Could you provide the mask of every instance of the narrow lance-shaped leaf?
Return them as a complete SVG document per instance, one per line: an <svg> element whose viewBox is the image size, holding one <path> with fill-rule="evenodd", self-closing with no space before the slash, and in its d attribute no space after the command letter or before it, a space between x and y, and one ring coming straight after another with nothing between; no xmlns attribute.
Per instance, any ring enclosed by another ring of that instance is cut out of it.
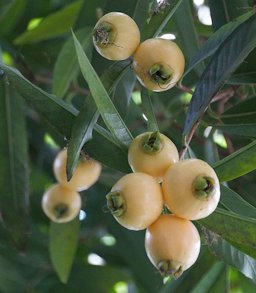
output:
<svg viewBox="0 0 256 293"><path fill-rule="evenodd" d="M94 69L90 63L79 42L73 32L73 36L77 54L78 59L82 73L89 86L90 91L93 98L100 114L102 117L107 127L113 135L118 143L125 149L128 147L132 139L132 137L129 131L124 122L117 111L106 90L103 85Z"/></svg>
<svg viewBox="0 0 256 293"><path fill-rule="evenodd" d="M66 223L60 223L62 224L51 222L49 235L50 239L49 238L50 244L49 242L50 255L53 266L56 272L60 279L62 283L67 283L68 279L73 263L77 247L79 233L80 223L78 218L70 222Z"/></svg>
<svg viewBox="0 0 256 293"><path fill-rule="evenodd" d="M28 151L25 120L23 108L23 101L16 91L12 83L6 76L0 78L0 132L1 130L0 143L1 162L0 167L0 211L5 226L12 240L19 250L25 251L28 233L28 224L27 220L28 212Z"/></svg>
<svg viewBox="0 0 256 293"><path fill-rule="evenodd" d="M256 283L256 260L246 254L245 254L233 246L231 245L217 234L210 231L206 229L203 229L203 233L206 243L210 250L213 254L221 259L226 263L236 268L247 277L251 279Z"/></svg>
<svg viewBox="0 0 256 293"><path fill-rule="evenodd" d="M7 75L9 81L14 85L16 89L26 101L27 103L31 105L44 120L60 134L64 137L68 139L70 138L72 126L74 122L74 120L78 113L76 109L69 104L53 95L51 95L34 85L16 70L0 63L0 71ZM87 153L104 164L112 168L125 172L129 172L130 168L127 161L127 154L118 147L110 133L98 125L95 125L94 139L86 148ZM105 147L101 149L95 147L103 144Z"/></svg>
<svg viewBox="0 0 256 293"><path fill-rule="evenodd" d="M205 111L214 95L219 89L223 83L230 75L241 63L256 46L256 36L255 32L256 20L255 12L252 16L236 28L222 44L215 53L202 75L201 79L197 85L187 112L186 120L183 134L186 136L194 125L201 117Z"/></svg>
<svg viewBox="0 0 256 293"><path fill-rule="evenodd" d="M47 39L59 36L69 32L70 29L74 24L78 16L79 11L83 2L84 1L78 0L80 1L75 1L69 5L66 6L59 11L55 12L43 19L41 23L37 27L32 30L27 30L13 41L17 44L25 44L37 42Z"/></svg>
<svg viewBox="0 0 256 293"><path fill-rule="evenodd" d="M85 103L83 106L74 122L72 129L71 138L69 144L68 150L67 169L67 179L71 178L73 172L78 160L81 150L85 143L89 141L92 137L92 131L97 121L99 114L93 99L90 94L86 99ZM115 63L107 69L105 73L102 75L101 80L105 88L110 95L130 64L130 61L126 60L127 61L117 62Z"/></svg>
<svg viewBox="0 0 256 293"><path fill-rule="evenodd" d="M66 42L62 48L58 56L54 67L53 78L53 93L57 95L58 97L63 98L67 92L69 88L71 83L77 76L79 72L79 66L76 55L75 50L74 44L72 35ZM91 28L85 28L77 31L77 36L87 54L89 54L92 50L92 41Z"/></svg>
<svg viewBox="0 0 256 293"><path fill-rule="evenodd" d="M256 169L256 141L253 141L253 142L249 144L228 156L223 159L219 161L213 166L217 174L220 181L229 181L239 177L252 171Z"/></svg>
<svg viewBox="0 0 256 293"><path fill-rule="evenodd" d="M234 191L227 187L223 185L221 185L221 203L222 203L224 207L233 212L247 217L251 217L256 219L256 208L246 201L238 194Z"/></svg>
<svg viewBox="0 0 256 293"><path fill-rule="evenodd" d="M256 258L256 252L255 248L256 238L256 219L251 219L253 218L246 217L229 212L219 208L215 212L208 217L197 221L208 229L216 233L226 240L231 244L243 252L249 255L254 258Z"/></svg>
<svg viewBox="0 0 256 293"><path fill-rule="evenodd" d="M216 52L216 51L229 35L242 23L254 14L254 13L255 12L251 11L247 13L232 21L223 26L211 36L198 52L189 65L183 76L183 77L187 75L195 66Z"/></svg>

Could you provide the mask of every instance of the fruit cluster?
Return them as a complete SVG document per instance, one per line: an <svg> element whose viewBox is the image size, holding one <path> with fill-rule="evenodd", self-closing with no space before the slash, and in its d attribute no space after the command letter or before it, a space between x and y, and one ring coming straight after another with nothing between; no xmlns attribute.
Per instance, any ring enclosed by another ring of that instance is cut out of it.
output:
<svg viewBox="0 0 256 293"><path fill-rule="evenodd" d="M54 222L63 223L68 222L74 219L78 214L81 208L81 197L79 193L80 192L87 189L93 185L98 179L101 173L101 164L93 159L85 157L81 158L73 174L72 178L68 182L66 173L67 155L67 149L62 149L57 155L54 161L53 165L53 169L55 177L58 183L53 185L46 190L42 198L42 208L45 214Z"/></svg>
<svg viewBox="0 0 256 293"><path fill-rule="evenodd" d="M132 67L140 83L150 90L159 92L167 90L173 87L180 79L184 71L185 63L184 55L176 43L162 38L154 38L148 39L140 43L140 32L138 27L134 20L126 14L119 12L111 12L101 17L94 27L93 36L93 42L96 49L102 56L110 60L123 60L133 56L133 63Z"/></svg>
<svg viewBox="0 0 256 293"><path fill-rule="evenodd" d="M175 277L181 276L182 272L194 264L200 252L200 237L195 225L190 221L204 218L211 214L217 206L220 198L220 188L219 181L215 172L206 162L196 159L179 160L177 148L169 138L158 132L145 132L134 139L129 148L128 155L128 160L133 172L122 177L112 188L106 197L109 210L120 224L130 230L141 230L146 229L145 240L145 247L147 255L154 266L165 276L173 275Z"/></svg>

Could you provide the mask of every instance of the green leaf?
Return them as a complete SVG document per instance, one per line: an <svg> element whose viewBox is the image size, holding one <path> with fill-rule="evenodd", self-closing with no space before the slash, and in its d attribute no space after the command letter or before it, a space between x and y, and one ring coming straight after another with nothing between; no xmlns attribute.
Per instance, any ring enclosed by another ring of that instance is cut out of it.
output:
<svg viewBox="0 0 256 293"><path fill-rule="evenodd" d="M191 63L191 62L196 54L199 50L199 44L198 37L196 31L193 17L192 8L189 1L183 1L177 10L173 17L177 32L178 37L187 63ZM202 64L194 68L199 77L202 73L204 69L204 64Z"/></svg>
<svg viewBox="0 0 256 293"><path fill-rule="evenodd" d="M240 136L250 137L255 138L256 136L256 124L233 124L227 125L229 124L226 124L222 125L214 125L215 128L220 129L220 130L229 134Z"/></svg>
<svg viewBox="0 0 256 293"><path fill-rule="evenodd" d="M256 219L251 219L253 218L246 217L229 212L219 208L217 208L215 212L208 217L200 220L198 222L208 229L216 233L226 240L231 244L243 252L256 259L256 252L255 248L256 238Z"/></svg>
<svg viewBox="0 0 256 293"><path fill-rule="evenodd" d="M237 269L247 277L251 279L256 283L256 260L242 252L223 239L217 234L206 229L204 229L203 232L206 242L206 243L210 250L213 254L221 259L227 264L231 265Z"/></svg>
<svg viewBox="0 0 256 293"><path fill-rule="evenodd" d="M69 181L72 176L79 159L80 153L85 143L92 139L92 132L95 125L98 119L99 115L97 109L93 100L88 96L85 103L84 108L87 111L81 115L79 114L76 118L72 130L71 137L70 141L68 145L67 155L67 177Z"/></svg>
<svg viewBox="0 0 256 293"><path fill-rule="evenodd" d="M256 72L247 72L243 73L238 73L231 76L227 82L228 84L241 85L248 85L255 84L256 82Z"/></svg>
<svg viewBox="0 0 256 293"><path fill-rule="evenodd" d="M18 249L24 252L26 247L28 232L28 196L28 152L27 137L24 113L23 110L23 102L21 98L15 90L15 89L6 76L5 76L0 79L0 131L1 129L0 144L1 161L0 168L0 210L4 225L8 232L10 237Z"/></svg>
<svg viewBox="0 0 256 293"><path fill-rule="evenodd" d="M225 269L225 264L222 262L216 262L202 277L200 281L197 284L190 292L191 293L205 293L210 292L211 288L218 282L221 275L222 275L226 268Z"/></svg>
<svg viewBox="0 0 256 293"><path fill-rule="evenodd" d="M37 27L32 30L27 30L14 41L15 44L20 45L37 42L62 35L70 31L74 24L76 20L83 1L80 0L73 3L50 15L43 19L43 20Z"/></svg>
<svg viewBox="0 0 256 293"><path fill-rule="evenodd" d="M256 123L256 99L254 96L253 98L247 99L235 105L229 109L224 112L220 117L221 121L225 124L239 124Z"/></svg>
<svg viewBox="0 0 256 293"><path fill-rule="evenodd" d="M150 92L146 89L142 87L141 89L141 93L142 107L144 114L147 118L147 127L148 131L153 131L151 132L159 131L159 130L156 118L154 112L154 110L151 99Z"/></svg>
<svg viewBox="0 0 256 293"><path fill-rule="evenodd" d="M218 177L221 182L225 181L229 181L244 175L256 169L256 140L242 148L221 160L214 164L213 166Z"/></svg>
<svg viewBox="0 0 256 293"><path fill-rule="evenodd" d="M107 127L113 135L118 143L125 149L131 144L132 137L129 131L116 109L107 92L94 69L90 63L81 46L74 34L73 35L74 41L76 49L78 59L82 73L89 86L90 91L93 98L100 114L104 121Z"/></svg>
<svg viewBox="0 0 256 293"><path fill-rule="evenodd" d="M49 242L50 255L53 266L61 282L67 283L72 266L76 252L78 241L79 232L80 226L80 222L78 218L70 222L66 223L60 223L62 224L51 222L50 226L49 237L50 244Z"/></svg>
<svg viewBox="0 0 256 293"><path fill-rule="evenodd" d="M85 143L89 141L92 137L92 132L93 128L97 121L99 114L93 99L91 95L89 95L79 114L75 120L74 123L68 149L67 170L67 178L71 178L73 172L78 160L81 150ZM105 73L102 75L101 80L108 93L111 94L121 78L130 66L130 61L124 61L115 63L107 69Z"/></svg>
<svg viewBox="0 0 256 293"><path fill-rule="evenodd" d="M79 72L79 66L76 55L75 50L74 44L72 35L66 42L63 46L58 56L54 67L53 78L53 93L57 95L58 97L63 98L67 92L69 88L71 83L77 76ZM92 45L91 28L85 28L78 31L77 34L79 40L82 46L89 56L92 50Z"/></svg>
<svg viewBox="0 0 256 293"><path fill-rule="evenodd" d="M193 68L201 62L215 53L216 51L232 32L240 25L254 14L254 13L255 12L251 11L230 22L223 26L213 34L201 48L195 56L189 65L188 65L183 77L187 75Z"/></svg>
<svg viewBox="0 0 256 293"><path fill-rule="evenodd" d="M4 73L8 76L8 80L15 86L15 88L30 105L40 114L42 118L62 136L68 139L70 138L72 126L78 113L76 109L62 100L53 95L51 95L42 90L31 83L16 70L2 64L0 64L0 70L2 69ZM104 164L112 168L125 172L130 172L130 168L127 159L127 153L121 150L119 146L117 146L111 134L100 126L96 125L94 129L93 139L90 144L87 144L85 151L87 153L92 157ZM104 146L104 148L99 148L99 146Z"/></svg>
<svg viewBox="0 0 256 293"><path fill-rule="evenodd" d="M3 11L3 14L0 15L0 30L1 34L5 34L10 33L19 22L20 19L25 10L27 4L27 0L16 0L12 1L8 1L8 5L6 8L8 9L3 9L2 4L0 8L1 12Z"/></svg>
<svg viewBox="0 0 256 293"><path fill-rule="evenodd" d="M256 208L246 201L238 194L229 188L223 185L221 185L221 200L220 200L223 206L229 210L240 215L242 215L248 217L256 218Z"/></svg>
<svg viewBox="0 0 256 293"><path fill-rule="evenodd" d="M201 117L205 111L214 95L219 89L223 83L230 75L235 70L254 48L256 45L256 36L255 32L256 20L256 16L255 14L238 26L226 39L218 49L207 66L200 80L197 85L188 109L183 135L187 135L193 126Z"/></svg>
<svg viewBox="0 0 256 293"><path fill-rule="evenodd" d="M58 133L67 138L70 138L71 129L75 115L77 115L77 110L73 107L62 100L53 95L51 95L42 90L33 84L20 74L17 70L2 64L0 64L0 69L2 69L8 77L8 80L14 85L16 89L25 100L48 122Z"/></svg>
<svg viewBox="0 0 256 293"><path fill-rule="evenodd" d="M162 32L164 28L170 20L173 15L183 0L174 0L167 3L169 4L158 4L158 1L154 0L150 2L147 23L144 27L145 27L144 38L145 39L151 38L159 36ZM168 1L164 1L162 2L166 2Z"/></svg>

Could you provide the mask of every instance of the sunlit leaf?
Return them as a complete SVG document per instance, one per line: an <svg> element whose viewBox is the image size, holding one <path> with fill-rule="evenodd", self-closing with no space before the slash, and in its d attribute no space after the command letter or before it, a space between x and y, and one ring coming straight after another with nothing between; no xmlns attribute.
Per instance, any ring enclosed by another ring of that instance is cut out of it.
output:
<svg viewBox="0 0 256 293"><path fill-rule="evenodd" d="M82 73L89 86L90 91L98 110L106 125L113 135L118 143L125 148L128 147L132 139L132 137L127 127L117 111L107 92L94 69L90 63L81 46L74 34L73 33L74 41L75 45L78 59Z"/></svg>

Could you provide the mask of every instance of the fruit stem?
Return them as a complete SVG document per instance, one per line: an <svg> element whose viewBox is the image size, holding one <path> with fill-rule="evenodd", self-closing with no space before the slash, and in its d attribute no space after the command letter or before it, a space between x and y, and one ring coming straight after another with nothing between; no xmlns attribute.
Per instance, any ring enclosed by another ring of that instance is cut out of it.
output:
<svg viewBox="0 0 256 293"><path fill-rule="evenodd" d="M156 63L158 64L154 64L149 70L149 74L151 78L155 82L158 84L162 84L164 85L169 83L171 79L173 74L173 70L167 65L166 64Z"/></svg>
<svg viewBox="0 0 256 293"><path fill-rule="evenodd" d="M141 148L142 146L143 151L150 154L154 154L158 152L163 148L163 144L161 139L160 137L160 133L157 131L145 135L142 139Z"/></svg>
<svg viewBox="0 0 256 293"><path fill-rule="evenodd" d="M109 44L113 44L116 37L116 31L111 23L107 22L100 22L98 26L94 28L93 33L93 37L96 44L100 47L107 47Z"/></svg>
<svg viewBox="0 0 256 293"><path fill-rule="evenodd" d="M120 192L118 191L113 191L115 192L111 192L106 195L107 202L107 206L110 211L114 216L118 217L122 215L124 213L125 209L124 200Z"/></svg>
<svg viewBox="0 0 256 293"><path fill-rule="evenodd" d="M69 209L68 205L64 203L61 203L57 204L54 208L54 212L56 219L59 219L65 216L67 213Z"/></svg>
<svg viewBox="0 0 256 293"><path fill-rule="evenodd" d="M173 276L176 279L181 276L181 275L183 272L183 267L182 263L181 263L177 261L171 260L162 260L164 261L160 261L158 265L158 269L163 277Z"/></svg>
<svg viewBox="0 0 256 293"><path fill-rule="evenodd" d="M215 183L213 178L206 176L197 176L193 182L193 193L195 197L202 199L207 199L212 196L213 192L215 188L214 183Z"/></svg>

